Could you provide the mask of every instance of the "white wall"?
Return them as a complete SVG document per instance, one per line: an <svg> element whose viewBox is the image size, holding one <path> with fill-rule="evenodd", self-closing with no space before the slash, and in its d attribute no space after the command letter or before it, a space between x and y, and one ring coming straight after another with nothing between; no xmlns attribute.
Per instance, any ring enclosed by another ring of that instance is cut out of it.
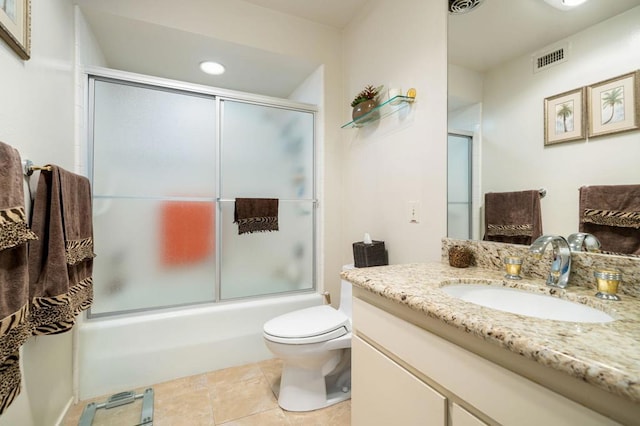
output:
<svg viewBox="0 0 640 426"><path fill-rule="evenodd" d="M483 74L454 64L448 63L448 109L451 111L460 109L472 104L481 103L483 95ZM451 122L451 117L448 118Z"/></svg>
<svg viewBox="0 0 640 426"><path fill-rule="evenodd" d="M578 187L585 185L608 184L640 184L640 170L637 165L640 154L640 132L636 131L581 141L544 146L543 102L544 98L621 75L640 68L640 6L568 38L570 45L570 56L568 61L533 74L530 55L516 59L487 73L484 83L482 176L484 192L547 188L547 196L542 201L543 229L545 233L567 235L578 230Z"/></svg>
<svg viewBox="0 0 640 426"><path fill-rule="evenodd" d="M73 171L74 166L74 16L73 7L69 1L32 0L32 47L30 60L22 61L4 42L0 42L0 140L11 145L19 150L23 159L31 159L36 164L54 163ZM62 335L31 337L22 348L22 359L23 385L21 394L0 419L0 426L37 426L53 424L63 412L72 395L72 333L66 333ZM37 180L35 174L31 179L34 190Z"/></svg>
<svg viewBox="0 0 640 426"><path fill-rule="evenodd" d="M401 87L404 91L413 86L417 91L416 101L411 110L388 116L377 122L359 129L342 130L344 189L342 204L344 232L340 245L343 262L353 261L351 243L362 240L364 232L370 233L373 239L385 241L390 263L400 263L436 260L440 259L440 239L446 235L446 132L447 79L446 32L447 6L445 1L404 0L398 1L372 0L345 30L344 47L346 86L342 102L341 124L351 121L350 101L367 84ZM409 201L420 201L419 224L409 223Z"/></svg>

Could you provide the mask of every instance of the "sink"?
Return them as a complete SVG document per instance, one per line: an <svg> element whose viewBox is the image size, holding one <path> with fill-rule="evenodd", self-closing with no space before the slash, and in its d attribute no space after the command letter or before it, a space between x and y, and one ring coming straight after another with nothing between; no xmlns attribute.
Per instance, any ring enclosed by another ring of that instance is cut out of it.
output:
<svg viewBox="0 0 640 426"><path fill-rule="evenodd" d="M447 294L464 301L498 310L533 317L561 321L589 323L602 323L614 321L613 317L602 311L583 304L547 295L537 294L525 290L484 284L463 283L446 285L440 288Z"/></svg>

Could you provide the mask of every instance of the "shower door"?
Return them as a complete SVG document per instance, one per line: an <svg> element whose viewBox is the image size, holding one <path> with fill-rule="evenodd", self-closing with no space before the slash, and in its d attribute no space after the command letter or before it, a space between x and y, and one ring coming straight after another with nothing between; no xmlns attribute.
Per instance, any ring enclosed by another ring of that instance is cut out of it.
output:
<svg viewBox="0 0 640 426"><path fill-rule="evenodd" d="M94 302L90 315L140 310L215 300L214 283L216 272L215 254L216 102L215 97L120 81L95 78L90 80L90 92L92 96L92 165L94 204L94 236L97 255L94 265Z"/></svg>
<svg viewBox="0 0 640 426"><path fill-rule="evenodd" d="M451 238L464 239L471 239L472 229L472 137L464 135L448 133L448 171L447 186L448 190L447 209L447 236Z"/></svg>
<svg viewBox="0 0 640 426"><path fill-rule="evenodd" d="M314 288L314 238L315 216L314 184L314 114L309 112L224 99L221 103L220 198L221 249L220 253L220 299L229 299L310 289ZM233 223L234 201L238 197L255 198L277 198L279 202L279 230L275 232L263 232L238 235L237 225Z"/></svg>
<svg viewBox="0 0 640 426"><path fill-rule="evenodd" d="M94 302L89 316L107 315L182 305L310 290L315 288L315 260L314 111L296 108L285 101L272 104L256 103L246 99L221 98L212 90L203 94L201 88L182 84L179 89L164 87L153 79L146 83L91 75L89 82L90 171L94 198L94 235L97 257L94 263ZM234 219L235 198L279 198L279 231L239 235Z"/></svg>

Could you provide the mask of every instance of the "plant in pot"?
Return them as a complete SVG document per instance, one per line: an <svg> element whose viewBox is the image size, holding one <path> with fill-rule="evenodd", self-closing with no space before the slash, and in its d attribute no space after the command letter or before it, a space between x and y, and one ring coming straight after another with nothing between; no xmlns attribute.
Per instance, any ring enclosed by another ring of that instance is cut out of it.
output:
<svg viewBox="0 0 640 426"><path fill-rule="evenodd" d="M377 87L371 85L367 85L361 92L357 94L353 101L351 103L351 107L353 107L352 113L352 117L354 120L362 116L370 111L377 106L378 102L378 97L383 87L382 85Z"/></svg>

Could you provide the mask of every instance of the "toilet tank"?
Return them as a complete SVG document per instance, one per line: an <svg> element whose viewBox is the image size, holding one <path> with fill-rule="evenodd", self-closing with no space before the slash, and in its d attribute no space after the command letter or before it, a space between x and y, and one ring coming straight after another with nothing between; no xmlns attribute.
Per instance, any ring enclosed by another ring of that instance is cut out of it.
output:
<svg viewBox="0 0 640 426"><path fill-rule="evenodd" d="M352 318L352 284L345 280L341 280L341 290L339 306L338 310L342 312L350 318ZM350 264L342 266L342 271L350 270L355 268L354 264Z"/></svg>

